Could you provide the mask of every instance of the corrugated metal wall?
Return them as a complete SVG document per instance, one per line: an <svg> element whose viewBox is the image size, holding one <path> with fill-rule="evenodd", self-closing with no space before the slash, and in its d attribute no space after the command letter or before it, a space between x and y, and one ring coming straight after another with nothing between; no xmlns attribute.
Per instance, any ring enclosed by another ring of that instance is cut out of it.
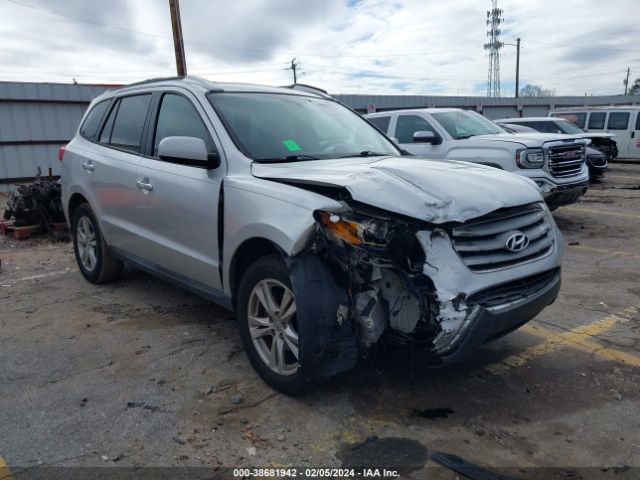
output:
<svg viewBox="0 0 640 480"><path fill-rule="evenodd" d="M473 109L480 112L489 119L516 117L546 116L550 109L561 107L628 104L640 104L640 98L635 96L563 97L535 98L501 98L467 97L428 96L398 95L334 95L337 99L362 113L366 113L369 105L373 105L378 112L387 110L440 107L455 107Z"/></svg>
<svg viewBox="0 0 640 480"><path fill-rule="evenodd" d="M90 100L104 91L108 87L88 85L0 82L0 190L10 190L12 181L33 177L39 166L45 176L50 171L55 175L59 174L57 155L58 149L72 138Z"/></svg>
<svg viewBox="0 0 640 480"><path fill-rule="evenodd" d="M51 170L54 175L59 175L58 148L71 139L89 102L110 87L99 85L58 84L40 83L0 82L0 191L10 189L10 183L18 179L33 177L39 165L45 175ZM526 98L502 98L390 95L337 95L336 98L360 112L366 112L369 104L373 104L378 111L405 108L446 107L457 107L474 109L491 119L522 116L545 116L550 108L569 106L621 104L640 103L640 98L631 96Z"/></svg>

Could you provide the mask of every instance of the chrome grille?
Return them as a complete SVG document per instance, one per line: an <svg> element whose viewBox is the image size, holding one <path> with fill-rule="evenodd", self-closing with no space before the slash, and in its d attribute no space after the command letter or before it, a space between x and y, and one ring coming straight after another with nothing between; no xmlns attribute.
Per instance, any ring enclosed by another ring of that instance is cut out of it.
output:
<svg viewBox="0 0 640 480"><path fill-rule="evenodd" d="M548 155L548 167L551 174L555 177L559 178L572 176L579 174L585 161L585 148L582 144L571 143L566 145L555 146L549 147L547 151Z"/></svg>
<svg viewBox="0 0 640 480"><path fill-rule="evenodd" d="M541 205L536 203L520 207L502 209L485 216L452 228L451 237L454 248L467 266L474 271L484 271L514 266L543 256L550 252L553 247L554 235L546 211ZM507 239L515 233L521 233L527 236L528 245L521 250L516 252L508 250L506 245Z"/></svg>

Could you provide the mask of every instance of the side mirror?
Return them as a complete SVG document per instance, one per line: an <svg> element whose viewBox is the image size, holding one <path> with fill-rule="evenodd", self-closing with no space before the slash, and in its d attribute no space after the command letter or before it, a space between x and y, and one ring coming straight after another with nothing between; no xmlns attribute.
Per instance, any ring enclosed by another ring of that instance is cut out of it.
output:
<svg viewBox="0 0 640 480"><path fill-rule="evenodd" d="M166 161L196 166L206 165L207 170L217 168L220 164L220 159L218 153L208 153L205 142L201 138L182 136L170 136L161 140L158 149L159 158Z"/></svg>
<svg viewBox="0 0 640 480"><path fill-rule="evenodd" d="M413 136L413 143L428 143L434 145L440 144L441 139L435 135L434 131L416 131Z"/></svg>

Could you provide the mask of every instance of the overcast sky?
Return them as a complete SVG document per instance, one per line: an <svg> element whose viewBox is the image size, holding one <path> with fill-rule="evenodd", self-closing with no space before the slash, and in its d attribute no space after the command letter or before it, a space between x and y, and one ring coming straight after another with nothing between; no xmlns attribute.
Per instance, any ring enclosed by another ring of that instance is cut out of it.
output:
<svg viewBox="0 0 640 480"><path fill-rule="evenodd" d="M285 70L293 57L299 58L301 76L298 81L322 87L333 93L393 93L439 95L486 95L488 57L481 47L486 40L486 11L490 6L490 0L181 0L181 8L188 72L214 80L282 85L291 83L291 71ZM167 0L0 0L0 80L71 82L74 77L79 83L127 83L151 77L175 75L175 65ZM640 77L640 13L637 0L498 0L504 14L502 41L513 44L518 36L522 38L520 86L530 83L554 90L559 95L622 94L626 67L631 67L631 79ZM513 96L515 75L515 47L505 46L500 56L502 96Z"/></svg>

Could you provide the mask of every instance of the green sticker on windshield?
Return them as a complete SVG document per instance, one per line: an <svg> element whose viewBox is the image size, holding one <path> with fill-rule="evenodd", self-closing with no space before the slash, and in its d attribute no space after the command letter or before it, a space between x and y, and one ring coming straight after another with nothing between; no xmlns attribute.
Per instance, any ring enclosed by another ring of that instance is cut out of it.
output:
<svg viewBox="0 0 640 480"><path fill-rule="evenodd" d="M301 147L299 146L295 140L288 139L290 140L283 140L282 142L284 145L290 152L299 151L301 150Z"/></svg>

